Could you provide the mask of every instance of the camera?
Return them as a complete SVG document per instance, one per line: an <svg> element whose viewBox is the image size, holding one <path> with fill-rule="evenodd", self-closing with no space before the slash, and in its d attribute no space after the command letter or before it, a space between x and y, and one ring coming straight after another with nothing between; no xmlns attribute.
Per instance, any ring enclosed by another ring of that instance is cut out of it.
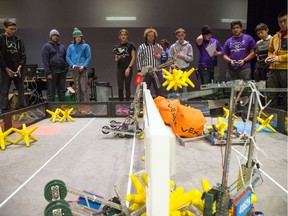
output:
<svg viewBox="0 0 288 216"><path fill-rule="evenodd" d="M231 64L235 66L235 67L240 65L240 60L236 61L238 60L232 60Z"/></svg>
<svg viewBox="0 0 288 216"><path fill-rule="evenodd" d="M271 61L273 61L271 57L269 57L265 59L265 63L269 64L273 62Z"/></svg>

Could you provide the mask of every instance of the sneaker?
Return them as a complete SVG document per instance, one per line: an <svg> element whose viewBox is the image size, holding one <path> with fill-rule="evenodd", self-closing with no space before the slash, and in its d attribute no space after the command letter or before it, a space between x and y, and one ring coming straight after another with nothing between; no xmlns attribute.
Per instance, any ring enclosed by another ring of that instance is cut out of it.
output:
<svg viewBox="0 0 288 216"><path fill-rule="evenodd" d="M116 111L117 114L122 114L123 112L123 107L121 105Z"/></svg>
<svg viewBox="0 0 288 216"><path fill-rule="evenodd" d="M129 113L129 108L125 106L122 111L123 113L128 115Z"/></svg>

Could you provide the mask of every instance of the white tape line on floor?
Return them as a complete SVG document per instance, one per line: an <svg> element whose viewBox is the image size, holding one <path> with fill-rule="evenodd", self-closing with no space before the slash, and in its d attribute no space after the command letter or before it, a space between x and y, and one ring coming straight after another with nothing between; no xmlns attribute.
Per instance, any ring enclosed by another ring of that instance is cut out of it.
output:
<svg viewBox="0 0 288 216"><path fill-rule="evenodd" d="M95 118L92 119L92 120L87 123L89 124L87 124L76 134L60 149L46 162L32 175L20 186L8 197L0 204L0 208L4 205L18 192L32 179L49 163L66 147L70 144L72 140L76 138L86 127L88 127L91 122L95 120Z"/></svg>

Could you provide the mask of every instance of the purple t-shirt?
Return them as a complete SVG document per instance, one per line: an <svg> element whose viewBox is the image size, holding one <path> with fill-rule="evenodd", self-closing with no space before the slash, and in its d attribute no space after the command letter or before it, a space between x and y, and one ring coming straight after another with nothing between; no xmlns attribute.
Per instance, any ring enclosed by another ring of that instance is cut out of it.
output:
<svg viewBox="0 0 288 216"><path fill-rule="evenodd" d="M254 40L251 36L246 34L243 34L239 37L235 37L233 36L226 41L223 48L223 54L226 54L230 59L235 60L241 60L248 56L250 52L250 50L256 49L256 44ZM245 69L251 67L250 62L250 60L240 67L238 66L235 67L232 67L230 63L228 65L228 69L232 70L235 69L241 69L239 70Z"/></svg>
<svg viewBox="0 0 288 216"><path fill-rule="evenodd" d="M222 47L217 39L212 38L211 37L209 41L205 40L203 40L203 42L199 47L196 42L196 44L198 48L200 55L199 53L199 57L198 66L201 67L207 67L211 68L215 66L217 66L217 56L212 56L211 58L206 49L207 47L215 42L216 42L216 49L219 53L220 50L222 53Z"/></svg>

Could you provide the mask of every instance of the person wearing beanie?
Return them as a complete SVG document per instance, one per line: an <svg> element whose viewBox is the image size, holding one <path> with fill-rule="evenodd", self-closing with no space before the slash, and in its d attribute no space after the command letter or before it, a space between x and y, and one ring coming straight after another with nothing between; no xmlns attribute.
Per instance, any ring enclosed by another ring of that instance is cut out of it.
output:
<svg viewBox="0 0 288 216"><path fill-rule="evenodd" d="M77 28L74 28L73 34L73 38L78 37L83 37L83 35L81 31Z"/></svg>
<svg viewBox="0 0 288 216"><path fill-rule="evenodd" d="M197 37L196 42L197 47L199 51L198 70L199 71L197 71L200 76L201 81L201 85L211 83L214 79L214 69L216 65L217 67L217 57L221 55L222 55L222 47L217 39L213 38L212 37L212 32L211 28L207 25L202 26L202 33ZM211 45L215 46L215 50L212 54L207 51L207 47L211 46Z"/></svg>
<svg viewBox="0 0 288 216"><path fill-rule="evenodd" d="M55 29L52 29L49 34L49 36L50 40L53 35L58 35L56 36L60 37L60 33Z"/></svg>
<svg viewBox="0 0 288 216"><path fill-rule="evenodd" d="M76 101L78 102L82 101L86 102L89 101L88 88L88 68L90 63L91 57L91 53L90 46L86 43L84 42L82 33L78 28L74 28L73 35L73 43L68 46L67 52L66 59L69 65L69 68L72 70L74 86L73 87L75 91L76 97Z"/></svg>
<svg viewBox="0 0 288 216"><path fill-rule="evenodd" d="M233 36L228 39L225 43L223 47L224 60L228 63L227 78L229 80L234 80L241 79L246 81L251 79L251 67L250 60L254 58L255 54L256 44L254 40L250 35L242 33L242 22L238 20L231 22L230 26Z"/></svg>
<svg viewBox="0 0 288 216"><path fill-rule="evenodd" d="M52 29L49 34L49 41L45 44L42 49L42 62L46 76L47 80L47 102L51 102L55 100L56 88L59 101L63 102L65 101L66 81L67 64L66 59L66 49L63 44L59 43L59 39L60 33L56 29Z"/></svg>
<svg viewBox="0 0 288 216"><path fill-rule="evenodd" d="M26 56L24 44L23 40L15 34L17 30L16 23L14 19L5 19L4 22L4 28L5 32L0 35L0 60L1 84L0 106L3 113L10 111L10 103L8 98L9 92L10 87L12 82L13 81L16 88L18 92L18 107L21 108L25 107L27 105L25 101L24 94L25 89L24 88L24 84L23 80L22 69L23 65L25 65L26 61Z"/></svg>

